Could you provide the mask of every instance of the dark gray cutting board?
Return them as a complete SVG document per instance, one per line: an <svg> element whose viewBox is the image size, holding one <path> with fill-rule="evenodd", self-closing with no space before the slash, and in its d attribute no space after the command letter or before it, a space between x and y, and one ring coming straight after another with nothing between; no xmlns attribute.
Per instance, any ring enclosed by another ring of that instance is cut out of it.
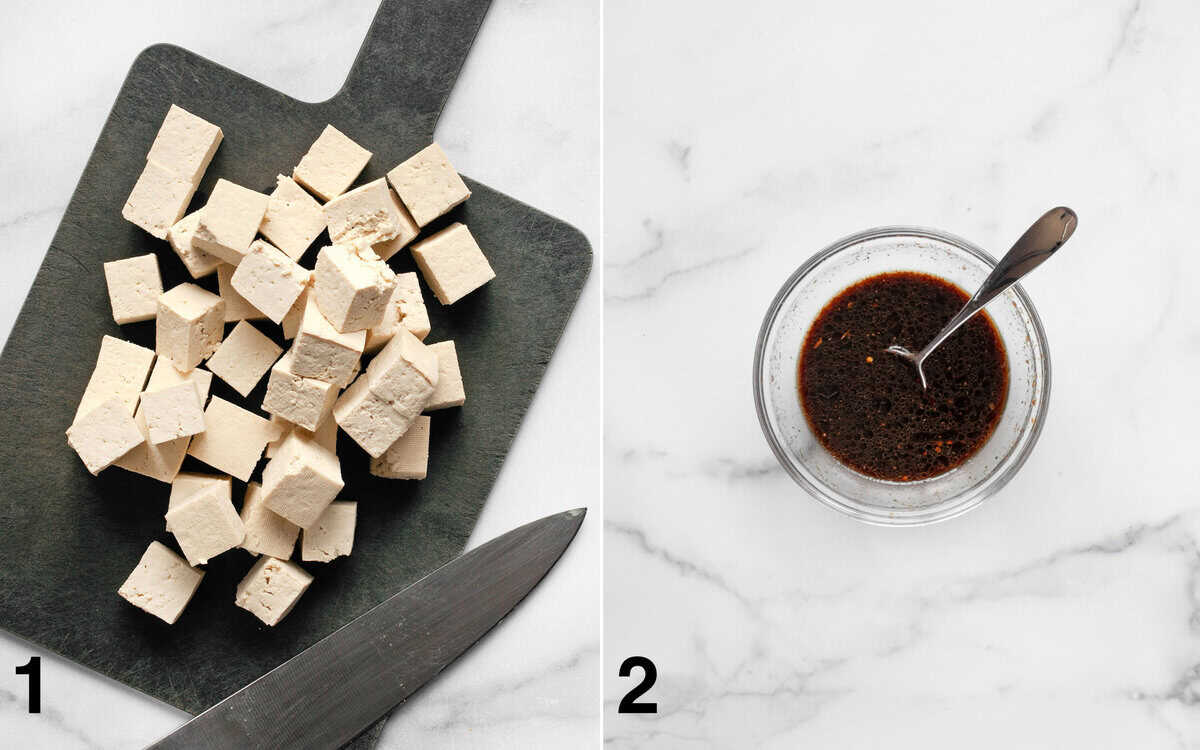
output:
<svg viewBox="0 0 1200 750"><path fill-rule="evenodd" d="M343 89L326 103L302 103L178 47L151 46L134 61L0 358L0 627L189 712L198 712L297 653L463 549L591 268L589 243L575 228L467 178L472 198L432 228L456 219L467 223L499 275L494 282L447 309L425 288L433 329L429 342L455 339L469 396L465 407L434 413L429 478L421 483L378 479L368 475L366 457L343 433L339 447L348 499L360 501L354 555L325 565L307 565L317 579L290 617L271 630L233 604L234 588L253 560L239 549L213 559L198 593L177 624L171 627L125 603L115 592L152 539L175 545L162 526L169 486L114 468L92 478L63 437L95 362L102 334L113 334L153 348L154 322L118 327L112 322L101 263L146 252L157 252L166 289L189 278L171 249L121 218L121 209L171 102L223 127L225 137L192 205L202 206L218 176L269 193L277 173L287 174L328 122L375 153L359 182L375 178L432 141L434 126L491 0L384 0ZM410 254L403 250L391 262L398 271L415 270ZM216 378L213 395L247 403ZM247 401L260 405L266 379ZM302 260L309 267L324 235ZM184 470L206 468L189 457ZM215 276L201 282L215 291ZM278 339L278 328L261 326Z"/></svg>

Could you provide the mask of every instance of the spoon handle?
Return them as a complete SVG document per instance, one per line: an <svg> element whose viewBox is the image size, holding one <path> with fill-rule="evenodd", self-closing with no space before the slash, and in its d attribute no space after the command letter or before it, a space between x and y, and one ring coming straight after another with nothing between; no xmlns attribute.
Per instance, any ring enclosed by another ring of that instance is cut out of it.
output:
<svg viewBox="0 0 1200 750"><path fill-rule="evenodd" d="M1029 227L999 262L970 300L938 334L923 348L923 355L927 356L984 306L1050 257L1071 237L1077 225L1077 217L1074 211L1065 207L1057 207L1047 212Z"/></svg>

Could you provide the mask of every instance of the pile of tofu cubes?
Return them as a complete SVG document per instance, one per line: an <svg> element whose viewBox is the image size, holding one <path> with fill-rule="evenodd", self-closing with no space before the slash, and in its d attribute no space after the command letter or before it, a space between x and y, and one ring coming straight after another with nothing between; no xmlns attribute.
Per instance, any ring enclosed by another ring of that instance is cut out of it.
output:
<svg viewBox="0 0 1200 750"><path fill-rule="evenodd" d="M224 135L219 127L172 104L147 156L146 164L124 206L123 217L169 245L195 281L216 274L216 290L188 282L163 291L157 256L152 253L103 264L115 323L155 322L155 350L107 335L66 439L93 475L113 465L170 484L166 525L183 555L156 541L151 544L118 592L126 601L173 624L199 586L206 561L239 547L258 558L236 589L235 603L272 626L288 614L314 578L291 558L299 536L301 561L327 562L352 551L357 503L338 499L345 487L336 448L339 427L370 455L371 474L394 479L424 479L427 469L431 411L463 405L465 394L454 341L424 344L431 328L417 273L395 273L386 261L409 244L422 277L443 305L450 305L494 279L493 270L467 227L457 221L415 242L425 226L465 201L471 193L435 142L379 178L350 189L373 155L330 124L269 196L220 178L202 209L183 215ZM242 397L243 404L209 395L214 375ZM326 230L331 244L320 248L310 269L299 262ZM180 472L186 454L214 469L215 473ZM261 405L244 401L265 376L268 384ZM233 505L234 479L246 484L240 510ZM265 454L260 484L249 481Z"/></svg>

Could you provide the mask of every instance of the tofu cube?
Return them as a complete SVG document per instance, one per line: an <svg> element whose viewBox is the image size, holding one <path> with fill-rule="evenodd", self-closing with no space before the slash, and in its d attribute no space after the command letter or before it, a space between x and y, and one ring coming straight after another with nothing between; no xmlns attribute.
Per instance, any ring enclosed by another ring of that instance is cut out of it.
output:
<svg viewBox="0 0 1200 750"><path fill-rule="evenodd" d="M285 560L290 557L300 530L299 527L268 509L263 501L264 497L261 486L257 483L251 482L247 486L240 515L245 529L245 538L240 546L252 554L260 554Z"/></svg>
<svg viewBox="0 0 1200 750"><path fill-rule="evenodd" d="M194 280L213 274L222 263L219 258L206 252L195 246L193 240L195 232L199 225L200 211L195 211L187 215L170 227L167 236L168 242L185 266Z"/></svg>
<svg viewBox="0 0 1200 750"><path fill-rule="evenodd" d="M412 250L414 258L426 281L442 304L451 305L496 277L495 273L466 226L456 222L434 235L413 245Z"/></svg>
<svg viewBox="0 0 1200 750"><path fill-rule="evenodd" d="M332 417L332 409L318 426L316 430L311 431L290 422L277 416L272 415L272 421L277 422L285 430L280 439L268 444L265 453L268 458L273 458L283 440L293 431L299 432L302 436L312 439L332 452L337 453L338 425Z"/></svg>
<svg viewBox="0 0 1200 750"><path fill-rule="evenodd" d="M387 401L371 392L365 373L342 393L335 403L333 413L336 423L361 447L372 457L379 457L409 429L412 420L403 416Z"/></svg>
<svg viewBox="0 0 1200 750"><path fill-rule="evenodd" d="M309 283L310 272L302 267L275 246L261 240L256 240L250 245L250 249L232 275L231 280L232 287L242 298L272 321L279 325Z"/></svg>
<svg viewBox="0 0 1200 750"><path fill-rule="evenodd" d="M226 475L217 475L183 472L178 474L172 482L168 502L168 512L198 492L211 486L217 487L222 498L232 504L232 478ZM165 525L165 531L171 531L169 520Z"/></svg>
<svg viewBox="0 0 1200 750"><path fill-rule="evenodd" d="M107 335L102 338L96 363L74 417L75 421L112 397L118 397L128 414L132 415L135 411L139 396L155 361L155 353L150 349Z"/></svg>
<svg viewBox="0 0 1200 750"><path fill-rule="evenodd" d="M264 410L291 423L310 431L316 430L329 417L339 389L331 383L298 375L293 370L294 352L289 350L271 369L263 405Z"/></svg>
<svg viewBox="0 0 1200 750"><path fill-rule="evenodd" d="M467 200L471 194L439 145L435 142L388 172L387 179L392 185L417 224L422 227Z"/></svg>
<svg viewBox="0 0 1200 750"><path fill-rule="evenodd" d="M199 223L192 240L196 246L230 264L237 265L248 250L265 215L269 200L268 196L241 186L224 179L219 179L200 215Z"/></svg>
<svg viewBox="0 0 1200 750"><path fill-rule="evenodd" d="M198 184L201 180L223 138L223 133L219 127L177 106L172 103L147 156L147 160L155 162L194 184Z"/></svg>
<svg viewBox="0 0 1200 750"><path fill-rule="evenodd" d="M148 161L122 208L122 217L159 239L165 239L170 228L182 218L195 191L195 184L185 177L181 176L154 162Z"/></svg>
<svg viewBox="0 0 1200 750"><path fill-rule="evenodd" d="M369 330L365 346L365 352L374 353L383 347L392 337L398 328L404 327L422 341L430 332L429 318L421 294L416 273L409 272L396 275L396 285L390 298L382 322Z"/></svg>
<svg viewBox="0 0 1200 750"><path fill-rule="evenodd" d="M323 201L329 201L346 191L365 167L372 154L332 126L328 124L293 171L293 178Z"/></svg>
<svg viewBox="0 0 1200 750"><path fill-rule="evenodd" d="M276 189L270 194L267 211L259 228L260 233L289 257L298 261L316 238L326 227L326 220L321 204L289 177L278 174Z"/></svg>
<svg viewBox="0 0 1200 750"><path fill-rule="evenodd" d="M343 387L353 380L358 369L366 338L366 331L339 333L322 313L315 300L315 294L310 293L293 347L294 357L291 367L292 372L303 377L311 377Z"/></svg>
<svg viewBox="0 0 1200 750"><path fill-rule="evenodd" d="M144 437L119 397L113 396L75 421L67 431L68 444L76 451L90 473L95 475L112 464L119 458L143 442Z"/></svg>
<svg viewBox="0 0 1200 750"><path fill-rule="evenodd" d="M221 298L194 284L184 282L159 296L156 326L156 351L159 356L171 359L176 368L185 372L193 369L214 352L220 344L224 329L225 303Z"/></svg>
<svg viewBox="0 0 1200 750"><path fill-rule="evenodd" d="M205 411L206 431L193 438L188 450L189 454L215 468L244 481L248 481L267 443L279 436L281 429L269 421L214 395Z"/></svg>
<svg viewBox="0 0 1200 750"><path fill-rule="evenodd" d="M282 353L283 349L248 322L242 320L234 328L208 362L209 369L244 397L248 395Z"/></svg>
<svg viewBox="0 0 1200 750"><path fill-rule="evenodd" d="M207 563L210 559L241 544L245 535L244 525L233 505L217 485L210 485L197 491L167 511L166 520L189 564L194 566Z"/></svg>
<svg viewBox="0 0 1200 750"><path fill-rule="evenodd" d="M419 229L383 177L331 199L323 208L332 242L339 244L378 245L383 246L388 255L379 257L385 260L413 239L419 233Z"/></svg>
<svg viewBox="0 0 1200 750"><path fill-rule="evenodd" d="M310 273L308 279L308 283L281 323L284 338L288 340L294 339L298 332L307 306L312 284L312 274Z"/></svg>
<svg viewBox="0 0 1200 750"><path fill-rule="evenodd" d="M134 569L118 590L120 596L135 606L169 624L174 624L196 591L204 575L203 571L190 567L184 559L162 544L156 541L151 542Z"/></svg>
<svg viewBox="0 0 1200 750"><path fill-rule="evenodd" d="M280 445L275 456L263 469L263 485L264 502L267 508L302 528L312 525L344 486L339 461L335 453L316 441L293 431Z"/></svg>
<svg viewBox="0 0 1200 750"><path fill-rule="evenodd" d="M382 321L395 285L395 272L368 247L336 244L324 248L318 253L313 280L313 294L320 310L337 331L344 333L368 330Z"/></svg>
<svg viewBox="0 0 1200 750"><path fill-rule="evenodd" d="M235 290L232 284L232 278L236 271L236 267L230 264L221 262L217 269L219 295L225 302L225 322L234 322L244 320L267 320L267 315L255 307Z"/></svg>
<svg viewBox="0 0 1200 750"><path fill-rule="evenodd" d="M303 569L294 563L263 555L239 584L236 590L235 604L253 614L268 626L276 626L292 609L314 578Z"/></svg>
<svg viewBox="0 0 1200 750"><path fill-rule="evenodd" d="M113 465L167 483L176 481L190 441L190 437L182 437L155 445L149 442L149 431L144 413L140 403L133 419L147 441L120 457ZM194 386L201 411L206 404L213 374L199 367L186 374L179 373L167 358L160 358L156 363L145 388L146 392L164 389L188 382Z"/></svg>
<svg viewBox="0 0 1200 750"><path fill-rule="evenodd" d="M366 371L368 386L373 393L387 401L406 419L411 421L422 412L432 395L440 379L437 355L406 330L401 329L370 363Z"/></svg>
<svg viewBox="0 0 1200 750"><path fill-rule="evenodd" d="M176 385L143 393L139 408L147 426L148 441L154 445L203 432L205 428L204 415L195 384L187 381Z"/></svg>
<svg viewBox="0 0 1200 750"><path fill-rule="evenodd" d="M162 358L156 361L148 381L145 386L144 391L153 391L184 383L192 383L195 388L202 409L207 402L213 375L210 371L200 368L194 369L186 373L182 373L174 367L170 359Z"/></svg>
<svg viewBox="0 0 1200 750"><path fill-rule="evenodd" d="M423 480L427 475L431 418L423 415L414 420L409 430L387 449L381 456L371 458L369 466L369 470L372 475L385 478Z"/></svg>
<svg viewBox="0 0 1200 750"><path fill-rule="evenodd" d="M425 412L461 406L465 403L465 392L454 342L451 340L428 345L428 348L436 354L438 361L438 381L433 393L425 407Z"/></svg>
<svg viewBox="0 0 1200 750"><path fill-rule="evenodd" d="M305 561L328 562L338 557L350 555L352 551L356 521L357 502L340 501L331 503L314 523L304 530L301 548L301 559Z"/></svg>
<svg viewBox="0 0 1200 750"><path fill-rule="evenodd" d="M114 320L119 325L153 319L157 312L157 298L163 291L156 256L152 253L104 263L103 267Z"/></svg>

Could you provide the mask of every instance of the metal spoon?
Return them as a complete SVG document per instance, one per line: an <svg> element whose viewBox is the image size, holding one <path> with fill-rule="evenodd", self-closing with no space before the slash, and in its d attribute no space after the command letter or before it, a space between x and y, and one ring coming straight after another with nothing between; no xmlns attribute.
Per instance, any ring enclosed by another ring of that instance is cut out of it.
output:
<svg viewBox="0 0 1200 750"><path fill-rule="evenodd" d="M1071 208L1057 207L1047 212L1024 233L1000 261L967 303L925 347L915 354L900 345L889 346L886 351L910 361L917 369L924 390L928 388L923 363L931 353L988 303L1054 254L1072 235L1077 225L1077 216Z"/></svg>

